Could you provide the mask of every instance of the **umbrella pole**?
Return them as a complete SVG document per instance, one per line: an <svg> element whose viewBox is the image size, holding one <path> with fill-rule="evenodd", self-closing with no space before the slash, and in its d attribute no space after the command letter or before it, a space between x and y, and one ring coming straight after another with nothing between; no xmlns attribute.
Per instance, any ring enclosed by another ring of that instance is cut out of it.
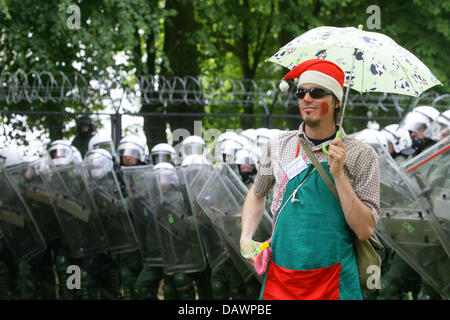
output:
<svg viewBox="0 0 450 320"><path fill-rule="evenodd" d="M342 137L342 132L341 130L344 118L344 116L346 108L347 101L350 89L353 83L352 77L354 69L355 61L357 50L355 47L354 51L351 70L349 76L349 84L346 89L341 117L339 125L338 130L336 133L336 137L334 138L338 139ZM328 154L328 144L324 144L322 148L322 150L327 156Z"/></svg>
<svg viewBox="0 0 450 320"><path fill-rule="evenodd" d="M353 55L351 71L349 77L350 77L349 81L349 85L347 86L345 95L344 99L343 108L339 125L339 132L342 126L344 118L345 111L346 109L347 101L350 89L353 83L352 76L354 69L355 59L357 51L356 47Z"/></svg>

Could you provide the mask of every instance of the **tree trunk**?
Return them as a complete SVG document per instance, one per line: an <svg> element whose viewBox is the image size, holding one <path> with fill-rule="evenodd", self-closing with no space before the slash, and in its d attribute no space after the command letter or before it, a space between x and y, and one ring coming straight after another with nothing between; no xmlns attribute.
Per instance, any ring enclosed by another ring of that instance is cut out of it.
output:
<svg viewBox="0 0 450 320"><path fill-rule="evenodd" d="M175 9L178 14L166 18L164 26L164 32L165 36L164 43L164 51L168 64L167 68L163 66L162 71L162 75L169 79L173 79L174 76L179 77L191 76L196 78L199 74L198 55L195 38L195 33L197 26L194 16L194 9L193 5L190 1L176 0L166 1L166 10ZM173 97L181 99L171 104L167 105L166 111L169 113L203 113L205 108L201 105L192 105L182 101L187 89L178 80L173 87L175 91ZM168 119L172 132L178 129L186 129L192 136L194 133L194 120L202 120L202 116L173 116ZM179 142L175 140L174 143Z"/></svg>

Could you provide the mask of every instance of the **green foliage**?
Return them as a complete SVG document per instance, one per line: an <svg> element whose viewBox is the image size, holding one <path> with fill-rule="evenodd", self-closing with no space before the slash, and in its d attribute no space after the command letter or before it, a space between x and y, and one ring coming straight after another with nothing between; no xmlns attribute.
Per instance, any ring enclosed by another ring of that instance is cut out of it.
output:
<svg viewBox="0 0 450 320"><path fill-rule="evenodd" d="M350 26L365 25L369 15L366 11L369 5L377 4L381 11L381 29L376 31L390 36L400 45L411 51L428 66L445 86L438 88L442 93L448 92L449 70L446 60L450 53L449 37L450 33L449 17L450 0L430 2L424 0L404 1L400 2L381 0L376 3L360 0L188 0L49 0L45 1L25 0L0 0L0 72L33 71L47 71L55 75L61 70L71 80L79 72L88 79L112 80L121 74L129 75L122 83L130 87L135 85L137 75L199 75L211 78L252 79L280 79L288 70L264 61L283 45L300 34L312 28L325 25L336 26ZM1 109L18 110L91 112L104 109L102 97L94 95L86 106L76 102L57 103L41 102L7 105L2 101ZM74 117L54 117L28 116L27 121L30 127L51 127L51 137L73 136L74 129L63 126ZM262 107L254 105L237 106L216 105L205 108L206 112L262 113ZM244 125L261 125L261 119L243 123L225 118L211 118L204 122L209 126L219 128L232 128ZM72 4L80 8L79 29L68 28L68 19L74 16L67 10ZM144 106L143 111L163 112L167 106ZM285 108L276 105L273 113L286 113ZM126 58L120 64L116 60L118 54ZM281 126L287 125L287 120L275 120ZM349 109L349 116L358 112Z"/></svg>

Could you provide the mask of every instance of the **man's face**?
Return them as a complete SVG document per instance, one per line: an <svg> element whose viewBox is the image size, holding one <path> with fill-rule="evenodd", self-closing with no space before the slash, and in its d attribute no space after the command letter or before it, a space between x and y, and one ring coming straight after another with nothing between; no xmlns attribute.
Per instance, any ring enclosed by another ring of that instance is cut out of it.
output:
<svg viewBox="0 0 450 320"><path fill-rule="evenodd" d="M138 159L134 157L128 156L122 156L122 162L124 166L136 166L138 163Z"/></svg>
<svg viewBox="0 0 450 320"><path fill-rule="evenodd" d="M83 132L84 133L89 131L89 125L83 125L79 128L81 128L81 132Z"/></svg>
<svg viewBox="0 0 450 320"><path fill-rule="evenodd" d="M423 125L416 131L412 131L411 134L412 137L416 137L422 140L426 139L425 138L424 133L426 131L426 127L427 126Z"/></svg>
<svg viewBox="0 0 450 320"><path fill-rule="evenodd" d="M251 173L255 171L255 166L252 164L244 164L239 166L241 167L240 168L241 172L249 172Z"/></svg>
<svg viewBox="0 0 450 320"><path fill-rule="evenodd" d="M391 156L394 152L394 148L392 143L390 142L387 143L388 147L388 151Z"/></svg>
<svg viewBox="0 0 450 320"><path fill-rule="evenodd" d="M298 99L300 113L307 126L312 127L317 127L321 123L334 123L334 110L336 106L334 102L333 95L329 94L324 96L325 97L315 99L311 97L310 93L308 92L303 99ZM299 87L307 89L315 87L324 88L320 86L315 84L303 84Z"/></svg>
<svg viewBox="0 0 450 320"><path fill-rule="evenodd" d="M445 138L450 135L450 128L448 126L442 125L440 127L440 135L438 139L438 141L442 141Z"/></svg>

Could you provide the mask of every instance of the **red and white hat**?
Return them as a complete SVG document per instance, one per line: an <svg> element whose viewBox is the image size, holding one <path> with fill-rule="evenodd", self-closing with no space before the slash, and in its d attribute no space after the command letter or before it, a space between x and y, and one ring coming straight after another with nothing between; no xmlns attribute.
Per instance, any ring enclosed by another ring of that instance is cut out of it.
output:
<svg viewBox="0 0 450 320"><path fill-rule="evenodd" d="M299 64L284 76L280 84L280 90L284 92L289 89L289 84L284 80L299 78L298 85L299 86L306 83L311 83L319 85L331 91L336 96L339 101L342 101L343 95L343 87L345 76L344 71L337 65L331 61L320 59L310 59Z"/></svg>

